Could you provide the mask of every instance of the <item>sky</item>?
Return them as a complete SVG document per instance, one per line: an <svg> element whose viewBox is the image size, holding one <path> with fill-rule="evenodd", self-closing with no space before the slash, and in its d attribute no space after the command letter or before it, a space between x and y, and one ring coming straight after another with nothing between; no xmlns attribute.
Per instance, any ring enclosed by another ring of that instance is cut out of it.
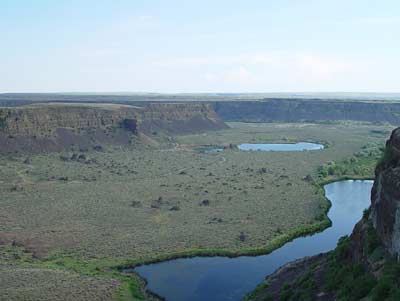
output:
<svg viewBox="0 0 400 301"><path fill-rule="evenodd" d="M392 0L180 0L0 0L0 92L162 92L166 93L233 92L400 92L400 1Z"/></svg>

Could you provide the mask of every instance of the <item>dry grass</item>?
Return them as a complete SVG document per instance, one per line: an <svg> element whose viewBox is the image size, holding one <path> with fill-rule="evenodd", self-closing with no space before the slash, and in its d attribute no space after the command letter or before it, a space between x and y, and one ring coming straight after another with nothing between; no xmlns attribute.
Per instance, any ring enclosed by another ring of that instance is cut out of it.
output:
<svg viewBox="0 0 400 301"><path fill-rule="evenodd" d="M116 280L97 278L87 276L83 276L74 272L57 269L35 268L31 267L27 268L3 265L0 265L0 300L59 300L111 300L119 284Z"/></svg>
<svg viewBox="0 0 400 301"><path fill-rule="evenodd" d="M234 123L231 129L213 133L176 137L180 147L168 149L109 149L105 151L84 153L86 158L69 160L73 153L63 153L64 159L60 159L60 154L38 155L25 162L25 158L0 158L0 185L0 242L9 244L13 241L40 259L55 258L67 255L73 258L96 260L145 260L169 253L182 252L195 249L224 249L234 251L262 247L272 240L297 228L312 224L319 220L326 202L316 187L304 178L308 175L316 177L319 166L330 161L340 161L352 155L369 142L383 142L386 137L375 130L384 131L389 127L357 124L348 125L278 124L242 124ZM330 146L323 151L289 152L245 152L230 150L215 154L205 154L192 150L200 145L251 142L279 142L284 141L322 141ZM78 281L82 286L71 286L72 291L79 292L96 283L108 292L110 283L102 280L80 279L81 276L46 270L34 269L30 272L21 268L12 268L9 277L17 278L24 274L40 279L41 275L59 275L61 283ZM15 286L15 291L26 291L25 286ZM10 271L8 262L3 262L2 269Z"/></svg>
<svg viewBox="0 0 400 301"><path fill-rule="evenodd" d="M71 252L81 257L108 256L123 258L133 258L197 248L223 248L232 249L251 248L264 245L273 238L294 228L315 222L323 199L314 186L302 179L309 174L314 175L318 166L329 161L342 159L354 153L369 141L383 140L369 135L371 128L367 126L355 126L351 129L345 126L253 125L233 124L236 128L211 134L179 137L179 143L208 144L235 142L261 142L289 140L312 140L329 142L331 146L323 151L293 152L289 153L273 152L251 152L229 151L217 154L201 154L195 151L179 150L115 150L85 154L87 163L61 160L58 154L32 157L29 165L21 160L2 160L3 167L0 173L2 193L2 236L16 241L41 257L54 253ZM238 239L242 231L247 239Z"/></svg>

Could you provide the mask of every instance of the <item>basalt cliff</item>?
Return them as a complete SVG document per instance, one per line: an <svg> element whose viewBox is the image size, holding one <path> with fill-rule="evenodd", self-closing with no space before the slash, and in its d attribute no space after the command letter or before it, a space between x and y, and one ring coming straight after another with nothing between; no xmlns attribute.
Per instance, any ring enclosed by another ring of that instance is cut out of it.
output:
<svg viewBox="0 0 400 301"><path fill-rule="evenodd" d="M86 148L104 144L130 144L132 140L132 135L155 135L159 133L170 135L183 134L222 129L228 127L218 118L211 105L196 103L175 103L151 104L144 107L110 104L73 104L61 103L53 104L37 104L26 106L0 108L0 153L58 151L72 146Z"/></svg>
<svg viewBox="0 0 400 301"><path fill-rule="evenodd" d="M387 142L383 157L376 167L374 184L371 193L371 207L365 211L361 220L356 225L351 235L340 239L337 247L331 252L300 260L287 265L268 277L247 299L252 301L271 300L371 300L375 301L386 300L400 300L400 265L399 261L400 249L400 127L392 132L390 139Z"/></svg>
<svg viewBox="0 0 400 301"><path fill-rule="evenodd" d="M384 157L378 165L376 169L376 175L372 193L371 202L372 200L370 218L383 244L390 253L398 257L400 253L400 127L392 132L391 138L387 142Z"/></svg>
<svg viewBox="0 0 400 301"><path fill-rule="evenodd" d="M266 99L257 101L232 101L216 102L214 105L215 110L224 121L259 122L327 122L343 120L349 120L361 122L370 122L379 123L386 122L396 125L400 125L400 103L396 103L373 101L346 101L332 100L310 99Z"/></svg>
<svg viewBox="0 0 400 301"><path fill-rule="evenodd" d="M0 93L0 106L7 106L11 107L39 103L70 103L115 104L145 107L152 105L172 102L181 104L200 103L211 105L220 118L225 121L256 122L328 122L346 120L362 122L387 123L400 126L400 100L396 97L386 98L378 95L359 97L352 95L345 95L334 97L324 97L313 95L293 97L275 96L265 96L254 94L220 94L145 94L129 95L117 94L113 95L87 94L54 94L44 93L40 94Z"/></svg>

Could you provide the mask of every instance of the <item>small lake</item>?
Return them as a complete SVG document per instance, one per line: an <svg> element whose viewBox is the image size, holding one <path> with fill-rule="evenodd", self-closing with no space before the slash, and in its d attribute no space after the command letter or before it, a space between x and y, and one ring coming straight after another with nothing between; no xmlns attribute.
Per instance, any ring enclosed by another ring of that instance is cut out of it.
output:
<svg viewBox="0 0 400 301"><path fill-rule="evenodd" d="M332 205L328 215L332 222L332 226L324 231L310 236L297 238L269 254L254 257L244 256L235 258L217 257L198 257L177 259L124 270L128 272L133 270L148 281L147 289L163 297L168 301L239 301L250 292L270 274L280 267L294 260L328 251L334 249L338 240L341 236L350 234L355 224L362 216L363 210L370 205L370 193L373 181L357 181L349 180L329 184L324 186L326 197L331 201Z"/></svg>
<svg viewBox="0 0 400 301"><path fill-rule="evenodd" d="M316 150L320 150L324 148L323 144L319 144L304 142L300 142L296 143L292 143L270 144L254 144L250 143L240 144L238 146L239 150L248 151L295 151Z"/></svg>

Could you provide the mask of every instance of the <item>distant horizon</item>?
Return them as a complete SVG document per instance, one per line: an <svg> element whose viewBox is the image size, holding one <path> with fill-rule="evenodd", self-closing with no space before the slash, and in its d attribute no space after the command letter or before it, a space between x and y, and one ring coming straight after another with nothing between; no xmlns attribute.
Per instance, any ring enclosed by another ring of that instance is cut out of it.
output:
<svg viewBox="0 0 400 301"><path fill-rule="evenodd" d="M227 91L213 92L162 92L140 91L21 91L23 92L15 91L11 92L7 91L5 92L0 92L1 95L8 94L50 94L73 95L333 95L392 95L399 95L400 97L400 92L359 92L355 91L349 92L333 91L311 92L304 91L286 92L231 92Z"/></svg>
<svg viewBox="0 0 400 301"><path fill-rule="evenodd" d="M375 96L379 95L386 96L393 96L400 97L400 92L336 92L332 91L316 92L231 92L227 91L217 92L162 92L140 91L7 91L1 92L0 90L0 95L71 95L103 95L105 96L110 95L130 96L151 95L155 96L160 95L171 96L207 95L221 96L236 95L260 95L283 96L311 96L315 95L328 96L332 97L333 96Z"/></svg>
<svg viewBox="0 0 400 301"><path fill-rule="evenodd" d="M120 101L131 102L140 101L235 101L253 101L273 99L304 99L350 101L384 101L396 103L400 102L400 93L383 92L273 92L239 93L222 92L206 93L169 93L147 92L39 92L35 93L23 92L18 92L14 93L0 93L0 102L5 101L50 102L89 102L87 103L95 102Z"/></svg>

